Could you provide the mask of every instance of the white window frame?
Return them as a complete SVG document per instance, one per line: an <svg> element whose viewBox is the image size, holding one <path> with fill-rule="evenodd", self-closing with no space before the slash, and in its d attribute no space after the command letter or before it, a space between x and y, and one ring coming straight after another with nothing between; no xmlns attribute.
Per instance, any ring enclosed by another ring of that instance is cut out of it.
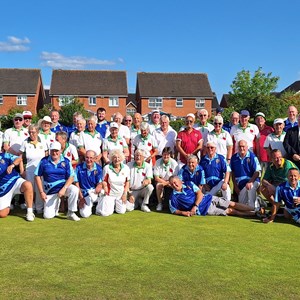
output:
<svg viewBox="0 0 300 300"><path fill-rule="evenodd" d="M89 106L96 106L97 104L97 97L95 96L89 96L88 99Z"/></svg>
<svg viewBox="0 0 300 300"><path fill-rule="evenodd" d="M119 107L119 97L115 96L111 97L109 97L109 107Z"/></svg>
<svg viewBox="0 0 300 300"><path fill-rule="evenodd" d="M162 108L163 106L163 98L161 97L150 97L148 101L148 107L153 109L158 108Z"/></svg>
<svg viewBox="0 0 300 300"><path fill-rule="evenodd" d="M198 109L205 108L205 98L201 97L197 98L195 100L195 108Z"/></svg>
<svg viewBox="0 0 300 300"><path fill-rule="evenodd" d="M16 99L16 105L21 106L26 106L27 104L27 96L25 95L18 95Z"/></svg>
<svg viewBox="0 0 300 300"><path fill-rule="evenodd" d="M176 107L183 107L183 98L176 98ZM180 103L181 101L181 105Z"/></svg>
<svg viewBox="0 0 300 300"><path fill-rule="evenodd" d="M58 104L60 107L63 106L67 105L73 102L74 98L74 96L69 96L71 95L67 96L66 95L62 96L58 96Z"/></svg>
<svg viewBox="0 0 300 300"><path fill-rule="evenodd" d="M135 114L136 113L136 109L134 108L126 108L126 114L131 115Z"/></svg>
<svg viewBox="0 0 300 300"><path fill-rule="evenodd" d="M0 95L0 105L3 105L3 95Z"/></svg>

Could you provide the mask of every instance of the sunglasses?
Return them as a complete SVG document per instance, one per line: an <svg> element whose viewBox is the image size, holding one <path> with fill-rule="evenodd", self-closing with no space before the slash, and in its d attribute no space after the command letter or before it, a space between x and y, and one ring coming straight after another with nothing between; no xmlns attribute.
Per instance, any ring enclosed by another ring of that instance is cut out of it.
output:
<svg viewBox="0 0 300 300"><path fill-rule="evenodd" d="M124 120L124 122L132 122L132 120Z"/></svg>
<svg viewBox="0 0 300 300"><path fill-rule="evenodd" d="M16 119L13 120L15 121L19 121L20 122L24 120L20 118L16 118Z"/></svg>
<svg viewBox="0 0 300 300"><path fill-rule="evenodd" d="M193 123L193 121L191 120L186 120L186 123Z"/></svg>
<svg viewBox="0 0 300 300"><path fill-rule="evenodd" d="M220 125L221 127L222 123L216 123L215 121L214 125Z"/></svg>
<svg viewBox="0 0 300 300"><path fill-rule="evenodd" d="M202 117L206 117L208 115L201 115L201 114L198 116Z"/></svg>
<svg viewBox="0 0 300 300"><path fill-rule="evenodd" d="M205 147L208 149L214 149L216 147Z"/></svg>

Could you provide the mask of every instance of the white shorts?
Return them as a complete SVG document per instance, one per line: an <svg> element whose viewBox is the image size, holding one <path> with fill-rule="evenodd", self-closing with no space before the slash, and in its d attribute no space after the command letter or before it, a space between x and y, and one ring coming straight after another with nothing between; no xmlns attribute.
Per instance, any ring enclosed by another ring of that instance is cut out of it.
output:
<svg viewBox="0 0 300 300"><path fill-rule="evenodd" d="M12 198L17 194L22 194L20 190L22 185L25 181L23 178L18 178L14 185L8 193L1 197L0 198L0 210L2 210L8 207L10 207Z"/></svg>

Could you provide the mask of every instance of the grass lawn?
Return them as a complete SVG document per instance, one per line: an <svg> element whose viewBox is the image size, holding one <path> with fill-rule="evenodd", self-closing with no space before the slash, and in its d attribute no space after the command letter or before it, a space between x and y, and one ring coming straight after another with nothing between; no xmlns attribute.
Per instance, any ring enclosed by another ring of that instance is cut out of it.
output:
<svg viewBox="0 0 300 300"><path fill-rule="evenodd" d="M149 214L137 211L122 215L115 215L105 218L96 216L76 222L68 221L63 215L50 221L37 217L33 223L25 222L20 211L0 221L1 255L1 268L0 299L300 299L300 269L298 265L300 245L300 227L279 218L272 224L263 224L258 219L229 217L194 217L188 218L153 212Z"/></svg>

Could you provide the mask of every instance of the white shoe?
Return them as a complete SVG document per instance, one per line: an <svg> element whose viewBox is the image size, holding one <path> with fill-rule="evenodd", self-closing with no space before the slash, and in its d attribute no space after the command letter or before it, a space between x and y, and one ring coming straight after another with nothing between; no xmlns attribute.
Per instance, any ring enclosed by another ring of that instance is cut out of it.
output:
<svg viewBox="0 0 300 300"><path fill-rule="evenodd" d="M142 205L141 208L141 210L145 212L150 213L151 211L147 205Z"/></svg>
<svg viewBox="0 0 300 300"><path fill-rule="evenodd" d="M163 204L162 203L158 203L156 207L156 211L162 211L163 207Z"/></svg>
<svg viewBox="0 0 300 300"><path fill-rule="evenodd" d="M34 213L30 212L31 213L27 213L26 216L26 220L30 222L34 221L35 217Z"/></svg>
<svg viewBox="0 0 300 300"><path fill-rule="evenodd" d="M74 213L76 212L73 212L69 214L68 213L67 218L68 220L79 221L80 221L80 218Z"/></svg>

